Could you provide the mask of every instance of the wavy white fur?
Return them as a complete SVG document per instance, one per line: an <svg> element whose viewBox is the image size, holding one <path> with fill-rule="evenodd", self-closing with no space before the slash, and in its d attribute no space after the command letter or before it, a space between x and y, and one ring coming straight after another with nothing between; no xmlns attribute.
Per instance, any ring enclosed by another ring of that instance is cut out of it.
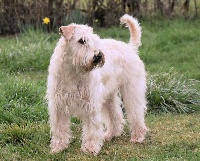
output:
<svg viewBox="0 0 200 161"><path fill-rule="evenodd" d="M118 96L119 91L121 95L127 115L128 122L130 126L131 134L131 142L141 142L145 139L145 134L147 130L144 119L146 108L146 76L144 64L137 54L141 36L141 29L137 20L127 14L120 19L122 23L126 23L129 28L131 37L129 44L119 41L111 39L100 39L98 35L94 34L91 27L84 25L72 24L68 26L63 26L59 29L62 35L58 42L50 61L47 88L47 95L50 127L51 129L51 143L50 147L52 152L58 152L68 147L71 139L70 120L71 116L79 117L83 123L82 144L81 149L85 152L90 152L94 154L98 154L103 144L104 140L110 140L114 137L122 134L125 121L124 121L120 98ZM100 53L104 54L97 65L94 60Z"/></svg>

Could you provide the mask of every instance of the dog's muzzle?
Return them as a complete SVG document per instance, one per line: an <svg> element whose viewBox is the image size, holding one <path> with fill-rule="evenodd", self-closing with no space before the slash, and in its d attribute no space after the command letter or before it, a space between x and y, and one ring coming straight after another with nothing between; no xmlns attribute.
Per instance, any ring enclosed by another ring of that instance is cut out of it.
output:
<svg viewBox="0 0 200 161"><path fill-rule="evenodd" d="M93 59L89 65L87 66L85 66L85 71L90 71L95 68L102 67L104 65L105 61L104 54L101 52L96 53L98 54L94 54Z"/></svg>
<svg viewBox="0 0 200 161"><path fill-rule="evenodd" d="M96 55L94 55L93 59L93 63L96 64L100 63L104 58L104 56L102 52L100 52Z"/></svg>

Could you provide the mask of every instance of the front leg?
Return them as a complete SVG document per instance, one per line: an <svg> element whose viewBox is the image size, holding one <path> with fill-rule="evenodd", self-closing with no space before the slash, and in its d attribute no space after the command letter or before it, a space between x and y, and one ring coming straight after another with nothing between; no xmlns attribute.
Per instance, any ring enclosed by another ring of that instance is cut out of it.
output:
<svg viewBox="0 0 200 161"><path fill-rule="evenodd" d="M71 136L70 127L70 116L68 112L67 111L66 107L62 106L58 107L58 104L57 104L54 99L53 101L49 101L49 108L48 106L49 113L49 117L51 137L51 142L50 146L51 150L51 153L56 153L63 150L69 146Z"/></svg>
<svg viewBox="0 0 200 161"><path fill-rule="evenodd" d="M83 119L83 126L82 143L81 150L84 152L88 152L93 154L96 155L98 154L101 149L101 148L103 144L104 138L103 127L101 115L98 112L94 111L90 113L84 113L86 114Z"/></svg>

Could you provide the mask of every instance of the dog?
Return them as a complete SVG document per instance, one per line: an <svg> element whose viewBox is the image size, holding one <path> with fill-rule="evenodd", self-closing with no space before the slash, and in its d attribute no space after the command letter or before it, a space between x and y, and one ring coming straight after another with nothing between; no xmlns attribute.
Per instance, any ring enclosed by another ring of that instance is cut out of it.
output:
<svg viewBox="0 0 200 161"><path fill-rule="evenodd" d="M100 152L102 145L105 140L109 141L114 137L121 136L125 122L123 114L119 92L123 101L131 133L131 142L135 143L144 141L147 130L144 117L147 109L146 92L146 74L144 65L138 54L138 49L141 44L141 27L136 19L129 15L125 14L120 19L121 23L128 26L130 33L130 40L128 44L123 42L111 39L101 39L98 35L93 33L93 28L86 25L76 24L71 24L67 26L61 26L59 30L61 35L50 61L48 72L47 89L47 98L49 118L51 138L50 148L52 153L56 153L63 150L68 147L72 136L70 128L70 116L79 117L83 126L81 139L82 141L81 150L96 155Z"/></svg>

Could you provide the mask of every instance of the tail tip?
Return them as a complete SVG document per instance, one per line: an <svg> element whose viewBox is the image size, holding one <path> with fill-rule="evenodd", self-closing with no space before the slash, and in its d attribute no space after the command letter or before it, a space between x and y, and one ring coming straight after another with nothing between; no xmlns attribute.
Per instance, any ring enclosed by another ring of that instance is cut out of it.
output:
<svg viewBox="0 0 200 161"><path fill-rule="evenodd" d="M141 29L140 24L137 19L127 14L124 14L120 19L120 24L125 24L127 28L128 26L131 34L130 42L128 43L132 44L136 44L134 45L138 47L141 46L141 40L140 42L141 36Z"/></svg>
<svg viewBox="0 0 200 161"><path fill-rule="evenodd" d="M121 24L124 24L128 22L126 21L132 21L139 25L139 23L137 19L127 14L124 14L120 19Z"/></svg>

